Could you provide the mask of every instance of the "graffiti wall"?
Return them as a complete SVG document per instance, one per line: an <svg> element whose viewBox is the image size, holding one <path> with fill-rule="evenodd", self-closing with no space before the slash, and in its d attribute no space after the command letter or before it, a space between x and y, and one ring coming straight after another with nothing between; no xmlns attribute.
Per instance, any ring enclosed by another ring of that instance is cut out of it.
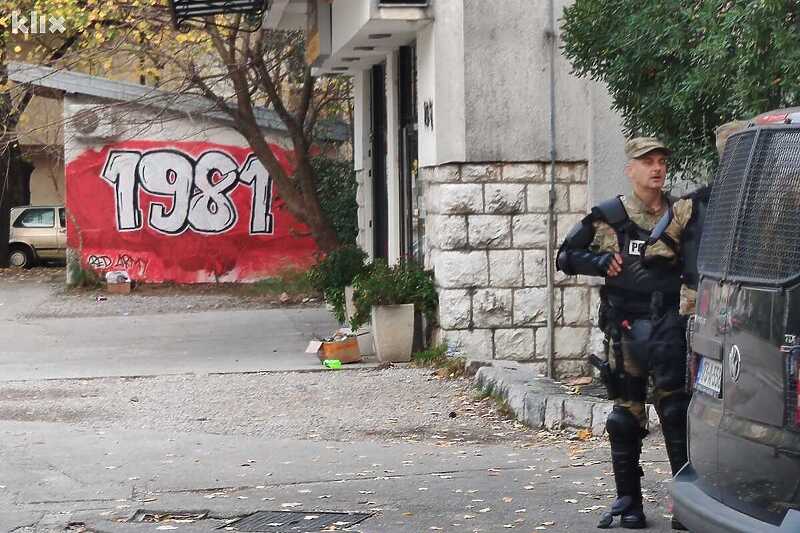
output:
<svg viewBox="0 0 800 533"><path fill-rule="evenodd" d="M200 142L130 141L84 151L66 166L66 202L68 214L68 247L78 251L84 267L99 271L124 270L135 280L151 282L177 282L254 281L292 267L307 268L312 262L316 247L305 226L292 216L284 206L269 174L248 148ZM285 151L277 145L270 146L286 170L290 164Z"/></svg>

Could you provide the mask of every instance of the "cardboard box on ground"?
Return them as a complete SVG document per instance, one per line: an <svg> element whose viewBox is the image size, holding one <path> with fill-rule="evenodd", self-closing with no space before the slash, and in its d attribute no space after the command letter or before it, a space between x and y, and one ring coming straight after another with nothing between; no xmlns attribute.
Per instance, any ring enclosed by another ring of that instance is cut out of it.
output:
<svg viewBox="0 0 800 533"><path fill-rule="evenodd" d="M132 281L126 271L110 271L105 274L105 278L107 285L107 292L118 294L130 294L132 286Z"/></svg>

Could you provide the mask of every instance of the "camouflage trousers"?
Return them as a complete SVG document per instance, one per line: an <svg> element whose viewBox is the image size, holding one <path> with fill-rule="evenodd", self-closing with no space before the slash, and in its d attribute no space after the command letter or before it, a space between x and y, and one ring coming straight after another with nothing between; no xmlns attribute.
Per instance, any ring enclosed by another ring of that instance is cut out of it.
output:
<svg viewBox="0 0 800 533"><path fill-rule="evenodd" d="M630 376L644 379L642 396L646 396L647 389L651 389L649 396L657 412L661 412L661 402L670 396L686 393L685 385L666 387L661 387L654 385L656 374L661 370L644 368L640 362L632 356L629 343L623 338L619 345L621 349L625 373ZM642 428L646 430L648 426L648 415L645 401L618 398L614 400L614 405L623 407L635 416ZM607 337L606 339L609 344L609 361L613 369L617 359L611 339ZM686 375L686 358L679 361L677 359L674 364L681 365L681 368L671 368L671 372Z"/></svg>

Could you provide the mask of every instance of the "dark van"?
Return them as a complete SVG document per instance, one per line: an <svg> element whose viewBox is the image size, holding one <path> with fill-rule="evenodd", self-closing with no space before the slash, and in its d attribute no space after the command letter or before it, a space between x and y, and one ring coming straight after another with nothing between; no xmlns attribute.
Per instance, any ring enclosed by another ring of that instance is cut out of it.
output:
<svg viewBox="0 0 800 533"><path fill-rule="evenodd" d="M800 287L800 107L759 115L746 129L729 138L716 176L697 261L702 279L698 288L697 311L689 326L689 373L694 392L689 411L689 462L677 475L672 486L675 517L695 533L800 533Z"/></svg>

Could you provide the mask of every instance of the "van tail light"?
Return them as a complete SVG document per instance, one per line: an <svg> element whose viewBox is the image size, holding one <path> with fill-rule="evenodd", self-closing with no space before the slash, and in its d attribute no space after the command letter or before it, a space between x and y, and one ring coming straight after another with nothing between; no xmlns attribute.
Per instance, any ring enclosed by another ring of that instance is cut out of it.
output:
<svg viewBox="0 0 800 533"><path fill-rule="evenodd" d="M787 363L786 402L786 411L788 420L796 429L800 429L800 347L794 347L788 352Z"/></svg>
<svg viewBox="0 0 800 533"><path fill-rule="evenodd" d="M700 285L699 292L696 297L696 313L701 316L708 316L710 310L711 300L711 285L707 283Z"/></svg>
<svg viewBox="0 0 800 533"><path fill-rule="evenodd" d="M795 402L794 407L794 420L795 426L800 427L800 350L796 349L793 351L792 364L794 368L794 374L793 378L794 388L794 398Z"/></svg>
<svg viewBox="0 0 800 533"><path fill-rule="evenodd" d="M687 357L687 378L686 387L687 391L691 393L694 389L694 385L697 379L697 375L699 366L700 356L692 351L689 351Z"/></svg>

